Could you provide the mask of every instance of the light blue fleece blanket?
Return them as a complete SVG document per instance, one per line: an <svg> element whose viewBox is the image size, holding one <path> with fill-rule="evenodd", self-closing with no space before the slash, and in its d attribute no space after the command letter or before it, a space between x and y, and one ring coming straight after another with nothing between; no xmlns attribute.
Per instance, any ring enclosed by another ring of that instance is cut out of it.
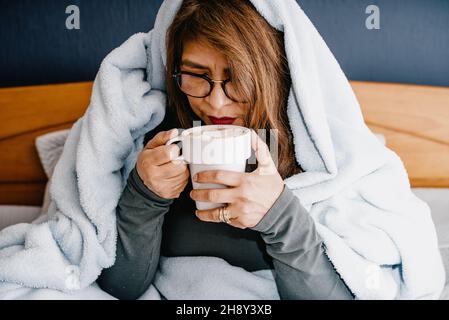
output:
<svg viewBox="0 0 449 320"><path fill-rule="evenodd" d="M253 4L272 26L285 32L285 43L292 79L287 111L294 139L296 158L306 172L287 178L286 182L310 213L327 247L327 253L337 270L358 299L403 299L438 298L444 286L445 275L429 207L412 194L403 162L395 153L382 145L364 123L358 103L346 78L333 56L315 28L294 0L251 0ZM182 1L170 0L164 2L157 16L154 29L147 33L135 34L105 58L95 79L90 104L85 114L73 126L53 175L51 187L52 200L47 216L32 224L20 224L0 231L0 298L112 298L94 285L101 270L114 264L116 239L115 208L143 142L144 134L158 125L165 115L165 33ZM142 298L159 299L161 294L168 299L193 298L244 299L279 298L271 272L249 273L214 257L162 258L155 282Z"/></svg>

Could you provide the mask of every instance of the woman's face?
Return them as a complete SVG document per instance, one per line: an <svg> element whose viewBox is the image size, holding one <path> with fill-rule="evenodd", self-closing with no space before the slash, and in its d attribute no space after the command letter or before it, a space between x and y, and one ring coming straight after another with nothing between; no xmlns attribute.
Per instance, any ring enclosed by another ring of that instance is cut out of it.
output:
<svg viewBox="0 0 449 320"><path fill-rule="evenodd" d="M187 96L188 100L193 111L205 124L230 124L243 126L245 117L248 111L247 104L243 103L235 102L227 97L223 90L221 83L215 83L212 91L209 96L202 98L198 98ZM229 66L226 57L219 51L203 42L195 41L189 41L184 44L181 65L181 71L187 71L199 74L206 74L210 79L217 80L225 80L229 78L228 70Z"/></svg>

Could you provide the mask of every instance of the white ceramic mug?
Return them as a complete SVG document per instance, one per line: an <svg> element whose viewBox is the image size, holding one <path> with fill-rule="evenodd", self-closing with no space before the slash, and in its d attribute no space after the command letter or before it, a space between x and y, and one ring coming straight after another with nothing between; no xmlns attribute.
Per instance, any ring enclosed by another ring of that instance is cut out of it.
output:
<svg viewBox="0 0 449 320"><path fill-rule="evenodd" d="M182 142L182 155L173 160L182 160L189 164L190 174L192 178L198 172L209 170L225 170L230 171L245 172L246 162L251 156L251 134L250 129L241 126L229 125L206 125L204 126L198 126L185 130L179 135L167 141L166 146L175 142ZM215 208L223 206L223 203L217 203L196 201L196 206L198 210L203 210ZM198 183L192 180L193 189L227 188L220 184Z"/></svg>

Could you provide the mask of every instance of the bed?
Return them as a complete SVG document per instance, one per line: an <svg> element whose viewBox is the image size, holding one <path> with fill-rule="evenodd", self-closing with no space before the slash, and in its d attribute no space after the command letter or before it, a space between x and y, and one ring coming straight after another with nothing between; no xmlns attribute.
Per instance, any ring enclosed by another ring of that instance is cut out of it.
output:
<svg viewBox="0 0 449 320"><path fill-rule="evenodd" d="M409 180L415 194L429 204L437 230L441 251L444 259L449 262L449 88L417 85L352 81L351 84L360 103L365 121L373 132L383 137L387 146L398 154L403 161L409 175ZM0 203L0 229L15 223L33 221L40 213L48 178L43 169L35 147L36 138L50 132L69 128L85 111L88 105L93 82L81 82L62 84L5 88L0 88L0 118L2 122L0 129ZM443 296L449 300L448 285Z"/></svg>

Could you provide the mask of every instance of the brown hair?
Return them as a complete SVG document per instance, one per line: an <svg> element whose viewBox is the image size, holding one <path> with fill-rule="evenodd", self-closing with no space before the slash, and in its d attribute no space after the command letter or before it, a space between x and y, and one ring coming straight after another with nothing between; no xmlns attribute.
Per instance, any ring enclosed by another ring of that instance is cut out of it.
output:
<svg viewBox="0 0 449 320"><path fill-rule="evenodd" d="M167 67L166 72L169 112L176 115L177 121L182 128L192 127L191 110L187 97L178 88L172 76L173 72L178 69L181 61L184 43L190 41L204 41L221 52L229 59L230 77L237 85L238 90L248 103L249 110L244 125L255 130L260 129L277 129L278 139L278 170L283 179L303 170L296 162L294 154L292 136L288 123L286 108L287 99L291 82L288 65L283 43L283 33L272 27L256 10L248 0L184 0L167 33Z"/></svg>

